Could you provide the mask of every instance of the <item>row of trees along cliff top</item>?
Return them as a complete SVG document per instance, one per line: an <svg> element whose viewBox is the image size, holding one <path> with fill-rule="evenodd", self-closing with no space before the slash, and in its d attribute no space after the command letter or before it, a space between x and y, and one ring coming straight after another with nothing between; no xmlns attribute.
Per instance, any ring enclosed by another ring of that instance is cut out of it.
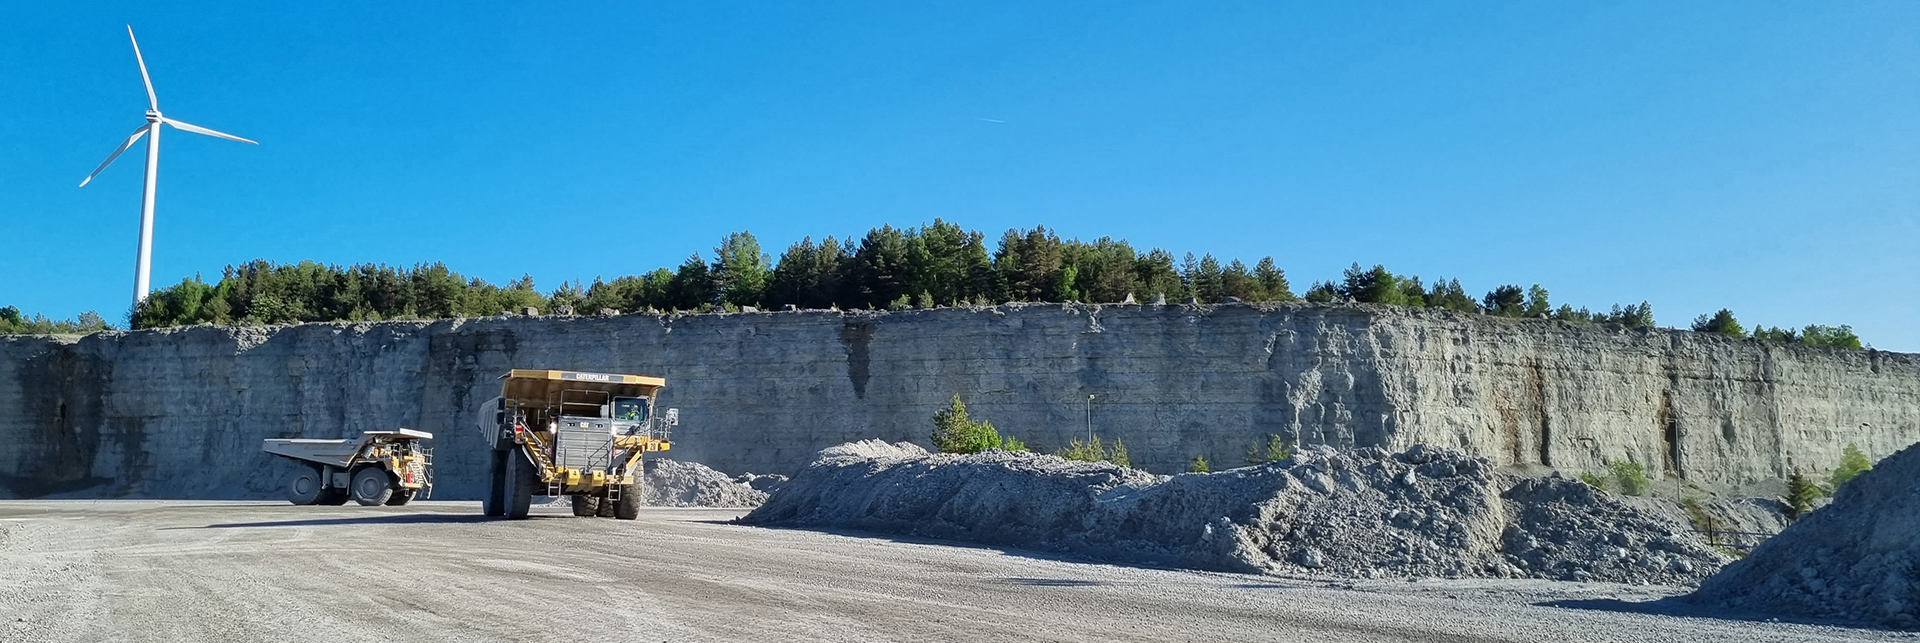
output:
<svg viewBox="0 0 1920 643"><path fill-rule="evenodd" d="M1419 277L1353 264L1338 281L1317 282L1297 297L1284 271L1268 256L1249 267L1238 259L1223 263L1211 255L1180 257L1159 248L1142 253L1122 239L1064 240L1046 227L1006 231L990 251L984 234L939 219L915 229L884 225L859 238L802 239L772 261L749 231L726 235L710 260L697 253L676 267L582 284L570 281L543 295L527 275L501 286L458 274L439 262L406 268L368 264L343 267L308 262L286 265L259 260L227 268L214 285L195 277L159 291L130 315L133 328L150 328L209 323L251 324L486 316L533 307L545 311L703 311L793 306L805 309L899 309L1014 301L1112 303L1158 296L1200 302L1349 301L1447 309L1496 315L1653 327L1654 318L1649 304L1614 305L1608 313L1550 303L1546 288L1502 285L1475 300L1456 279L1437 279L1429 286ZM1818 326L1796 333L1755 335L1777 341L1822 343L1851 330Z"/></svg>

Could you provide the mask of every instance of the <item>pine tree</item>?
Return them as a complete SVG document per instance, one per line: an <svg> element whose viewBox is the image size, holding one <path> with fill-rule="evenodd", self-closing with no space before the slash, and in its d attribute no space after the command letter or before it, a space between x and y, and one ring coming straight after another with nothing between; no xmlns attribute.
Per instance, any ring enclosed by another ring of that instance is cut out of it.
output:
<svg viewBox="0 0 1920 643"><path fill-rule="evenodd" d="M1255 278L1240 260L1236 259L1231 261L1222 274L1221 281L1223 297L1235 297L1245 301L1257 300L1258 288Z"/></svg>
<svg viewBox="0 0 1920 643"><path fill-rule="evenodd" d="M1179 272L1175 269L1173 256L1166 250L1156 248L1135 260L1133 266L1135 289L1134 294L1143 302L1157 295L1164 295L1172 300L1185 295L1185 287Z"/></svg>
<svg viewBox="0 0 1920 643"><path fill-rule="evenodd" d="M1840 487L1850 480L1871 469L1873 463L1854 443L1850 443L1844 448L1842 460L1830 477L1830 487L1837 492Z"/></svg>
<svg viewBox="0 0 1920 643"><path fill-rule="evenodd" d="M861 241L853 256L852 273L857 296L851 303L858 307L883 308L906 296L909 274L907 237L902 231L887 224L870 231Z"/></svg>
<svg viewBox="0 0 1920 643"><path fill-rule="evenodd" d="M769 278L768 259L753 236L748 230L729 234L715 250L716 257L711 268L711 277L714 282L714 296L720 301L737 306L759 306L764 296Z"/></svg>
<svg viewBox="0 0 1920 643"><path fill-rule="evenodd" d="M1290 287L1284 272L1278 268L1271 256L1262 258L1256 265L1253 272L1253 276L1257 286L1257 293L1256 298L1261 301L1291 301L1296 298Z"/></svg>
<svg viewBox="0 0 1920 643"><path fill-rule="evenodd" d="M668 285L668 307L675 310L698 310L714 304L709 266L699 254L695 253L686 260L675 273Z"/></svg>
<svg viewBox="0 0 1920 643"><path fill-rule="evenodd" d="M1711 315L1703 314L1695 318L1691 328L1695 331L1720 334L1736 338L1745 337L1746 333L1731 311L1723 308Z"/></svg>
<svg viewBox="0 0 1920 643"><path fill-rule="evenodd" d="M1788 492L1787 502L1790 510L1790 517L1796 520L1812 511L1812 504L1824 495L1823 491L1803 474L1799 468L1795 467L1787 480Z"/></svg>
<svg viewBox="0 0 1920 643"><path fill-rule="evenodd" d="M1538 284L1533 284L1528 290L1525 302L1522 308L1522 315L1526 317L1536 317L1550 313L1552 309L1548 291Z"/></svg>
<svg viewBox="0 0 1920 643"><path fill-rule="evenodd" d="M1487 293L1483 299L1482 306L1491 314L1510 317L1522 316L1525 312L1526 306L1525 294L1519 286L1509 284L1499 286Z"/></svg>

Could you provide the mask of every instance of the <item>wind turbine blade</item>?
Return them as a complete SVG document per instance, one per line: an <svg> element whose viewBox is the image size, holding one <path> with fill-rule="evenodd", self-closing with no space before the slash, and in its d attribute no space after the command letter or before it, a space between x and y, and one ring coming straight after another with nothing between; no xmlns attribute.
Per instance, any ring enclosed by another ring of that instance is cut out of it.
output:
<svg viewBox="0 0 1920 643"><path fill-rule="evenodd" d="M115 160L120 155L142 137L152 125L148 124L140 127L108 157L85 179L81 183L79 187L83 187Z"/></svg>
<svg viewBox="0 0 1920 643"><path fill-rule="evenodd" d="M256 141L220 132L207 128L183 122L175 119L163 117L161 121L182 130L195 133L223 138L258 145Z"/></svg>
<svg viewBox="0 0 1920 643"><path fill-rule="evenodd" d="M157 97L151 83L149 75L132 29L129 24L128 28L129 36L136 54L136 59L140 68L147 93L149 97L151 109L158 111L157 102Z"/></svg>

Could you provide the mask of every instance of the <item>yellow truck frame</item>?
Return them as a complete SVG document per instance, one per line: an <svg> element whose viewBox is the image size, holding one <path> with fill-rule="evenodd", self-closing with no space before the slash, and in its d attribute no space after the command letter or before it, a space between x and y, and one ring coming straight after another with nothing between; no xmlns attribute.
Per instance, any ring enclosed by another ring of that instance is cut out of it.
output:
<svg viewBox="0 0 1920 643"><path fill-rule="evenodd" d="M666 381L659 377L557 370L515 369L501 376L501 395L481 406L477 422L492 449L483 512L486 516L526 519L533 495L570 496L574 515L635 519L640 505L644 455L671 449L670 430L678 421L677 408L655 413L656 398Z"/></svg>

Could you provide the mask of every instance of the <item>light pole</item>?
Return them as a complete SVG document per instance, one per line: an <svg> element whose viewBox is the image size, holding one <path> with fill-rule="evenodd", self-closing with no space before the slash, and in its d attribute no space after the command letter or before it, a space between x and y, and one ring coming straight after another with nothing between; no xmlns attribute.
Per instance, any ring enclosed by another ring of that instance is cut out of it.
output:
<svg viewBox="0 0 1920 643"><path fill-rule="evenodd" d="M1095 397L1094 393L1087 396L1086 413L1086 425L1089 436L1088 444L1092 444L1094 439L1094 434L1091 422L1091 405Z"/></svg>

